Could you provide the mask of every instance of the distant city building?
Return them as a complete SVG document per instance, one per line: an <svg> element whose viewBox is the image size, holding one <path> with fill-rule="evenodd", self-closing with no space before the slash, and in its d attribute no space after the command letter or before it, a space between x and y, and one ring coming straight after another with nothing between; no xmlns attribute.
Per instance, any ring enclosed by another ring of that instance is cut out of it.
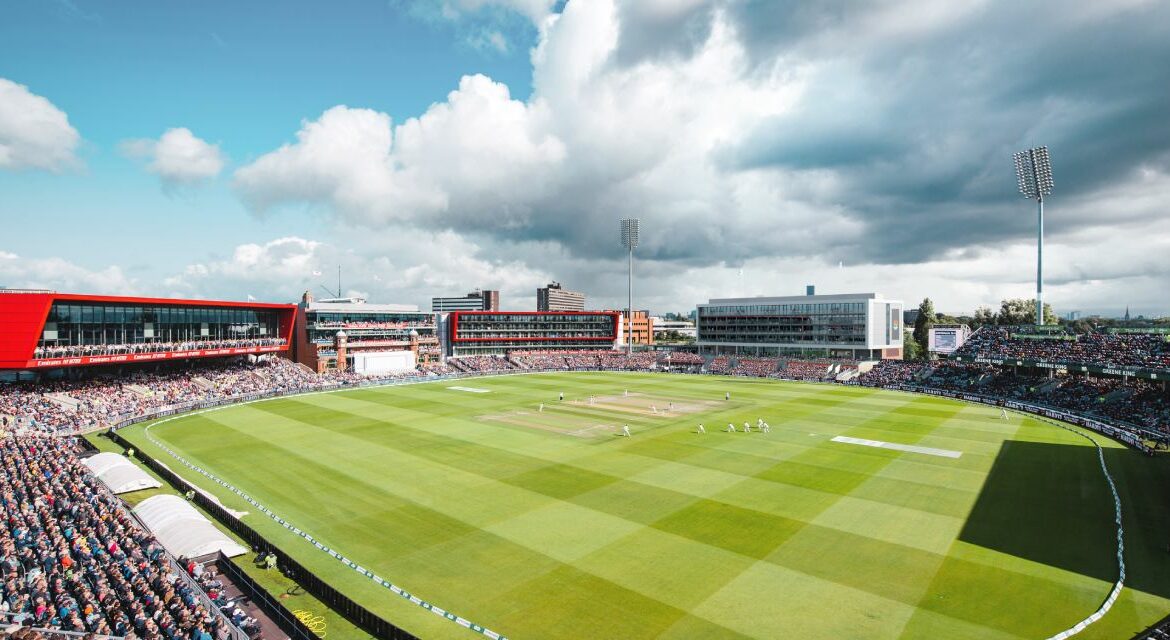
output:
<svg viewBox="0 0 1170 640"><path fill-rule="evenodd" d="M1080 311L1069 311L1066 315L1066 320L1071 321L1075 321L1080 319L1082 315Z"/></svg>
<svg viewBox="0 0 1170 640"><path fill-rule="evenodd" d="M652 317L653 331L656 338L660 338L665 335L670 334L677 334L681 336L693 338L697 336L697 331L694 323L689 321L681 320L666 320L661 317Z"/></svg>
<svg viewBox="0 0 1170 640"><path fill-rule="evenodd" d="M445 313L453 311L499 311L499 290L477 290L460 297L432 297L431 311L435 313Z"/></svg>
<svg viewBox="0 0 1170 640"><path fill-rule="evenodd" d="M632 327L630 319L626 317L625 311L612 311L621 315L622 321L622 331L623 341L628 340L634 344L649 345L654 344L655 326L655 318L651 316L647 310L633 310Z"/></svg>
<svg viewBox="0 0 1170 640"><path fill-rule="evenodd" d="M552 282L545 287L537 289L537 311L584 311L586 294L580 292L572 291L563 288L559 282Z"/></svg>
<svg viewBox="0 0 1170 640"><path fill-rule="evenodd" d="M789 355L812 357L842 357L858 359L902 358L903 342L903 305L901 301L885 299L876 293L714 299L698 306L697 345L701 353L772 356Z"/></svg>
<svg viewBox="0 0 1170 640"><path fill-rule="evenodd" d="M307 291L298 305L293 345L293 359L316 372L347 371L370 374L413 369L416 363L439 359L440 353L435 328L435 314L418 310L416 305L390 304L370 304L358 297L315 300Z"/></svg>

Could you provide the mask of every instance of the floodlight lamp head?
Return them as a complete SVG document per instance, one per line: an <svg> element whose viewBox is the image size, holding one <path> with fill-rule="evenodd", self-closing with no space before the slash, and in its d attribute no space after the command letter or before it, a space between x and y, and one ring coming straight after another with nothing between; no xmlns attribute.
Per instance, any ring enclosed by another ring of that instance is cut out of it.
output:
<svg viewBox="0 0 1170 640"><path fill-rule="evenodd" d="M1014 154L1014 162L1017 174L1018 188L1021 194L1030 199L1038 199L1051 194L1054 186L1049 153L1046 146L1041 146Z"/></svg>
<svg viewBox="0 0 1170 640"><path fill-rule="evenodd" d="M621 238L622 246L632 251L639 243L639 219L623 219L621 222Z"/></svg>

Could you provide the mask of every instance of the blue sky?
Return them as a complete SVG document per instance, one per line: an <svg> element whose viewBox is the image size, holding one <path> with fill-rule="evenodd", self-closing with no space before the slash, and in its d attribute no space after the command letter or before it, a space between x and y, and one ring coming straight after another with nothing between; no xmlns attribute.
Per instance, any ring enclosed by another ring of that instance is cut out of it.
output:
<svg viewBox="0 0 1170 640"><path fill-rule="evenodd" d="M587 292L592 307L620 307L625 287L616 220L640 216L645 230L637 268L640 305L659 311L685 310L714 296L791 294L814 282L822 291L875 290L910 302L931 296L941 310L961 312L1034 292L1034 213L1014 192L1010 153L1039 143L1051 147L1058 191L1049 202L1046 293L1058 312L1170 314L1162 292L1170 288L1170 224L1163 213L1170 194L1170 8L1164 3L1120 0L1081 6L996 0L783 3L766 0L433 0L178 3L14 0L0 8L0 284L111 293L290 300L343 266L346 290L375 300L426 304L431 296L498 287L508 308L530 308L536 287L551 279Z"/></svg>
<svg viewBox="0 0 1170 640"><path fill-rule="evenodd" d="M515 48L507 52L477 50L462 37L458 24L434 20L403 5L375 1L250 3L228 2L173 3L16 0L0 10L0 76L25 85L66 112L84 140L78 152L85 166L64 176L40 172L0 172L1 213L8 222L4 247L30 257L64 256L95 269L115 261L135 270L151 270L179 250L194 259L230 248L209 243L210 229L224 239L262 237L274 224L250 215L223 181L178 194L164 192L140 164L120 153L117 145L125 139L157 137L168 128L182 126L219 145L232 163L241 163L289 140L301 121L338 104L376 108L396 116L421 114L431 102L441 101L464 74L485 73L505 81L522 97L531 90L527 50L536 33L518 20L508 22ZM325 225L318 217L303 215L281 221L303 233L322 233Z"/></svg>

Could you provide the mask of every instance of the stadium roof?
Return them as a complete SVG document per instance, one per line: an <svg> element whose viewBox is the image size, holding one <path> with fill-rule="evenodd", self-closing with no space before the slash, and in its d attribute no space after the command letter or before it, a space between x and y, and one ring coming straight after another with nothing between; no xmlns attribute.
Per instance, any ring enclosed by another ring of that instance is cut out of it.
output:
<svg viewBox="0 0 1170 640"><path fill-rule="evenodd" d="M197 557L221 551L229 557L243 555L248 550L234 541L216 527L183 498L173 495L166 494L152 497L140 503L133 511L158 539L166 549L176 556Z"/></svg>
<svg viewBox="0 0 1170 640"><path fill-rule="evenodd" d="M140 468L135 465L125 456L110 452L101 452L82 461L91 470L96 477L109 487L113 493L120 494L144 489L161 487L161 483L150 476Z"/></svg>

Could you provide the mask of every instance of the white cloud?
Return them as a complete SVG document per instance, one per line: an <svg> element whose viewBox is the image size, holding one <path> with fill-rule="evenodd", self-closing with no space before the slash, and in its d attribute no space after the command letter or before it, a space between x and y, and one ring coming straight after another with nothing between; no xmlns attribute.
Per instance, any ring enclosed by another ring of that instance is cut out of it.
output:
<svg viewBox="0 0 1170 640"><path fill-rule="evenodd" d="M157 175L167 186L190 185L210 180L218 175L225 165L225 159L218 145L210 144L194 135L188 128L169 128L158 140L142 139L126 141L122 145L123 152L132 157L149 160L146 167L148 171Z"/></svg>
<svg viewBox="0 0 1170 640"><path fill-rule="evenodd" d="M139 285L118 266L109 266L94 271L61 258L29 258L0 250L0 286L12 288L48 289L69 292L115 295L131 295L139 292Z"/></svg>
<svg viewBox="0 0 1170 640"><path fill-rule="evenodd" d="M341 266L343 291L348 295L361 295L374 302L414 303L428 310L430 298L436 295L461 295L476 287L499 289L509 304L519 308L534 308L536 287L549 279L548 274L528 266L521 261L485 257L476 245L451 232L421 232L372 237L355 236L344 238L342 243L333 244L297 237L282 237L262 243L248 243L235 246L229 256L190 264L159 284L171 295L203 298L216 297L243 299L249 294L266 301L296 301L305 290L322 297L325 289L336 291L337 266Z"/></svg>
<svg viewBox="0 0 1170 640"><path fill-rule="evenodd" d="M43 169L51 171L60 171L81 164L74 152L80 140L78 132L70 125L66 114L45 98L29 91L28 87L0 77L0 169Z"/></svg>
<svg viewBox="0 0 1170 640"><path fill-rule="evenodd" d="M1029 222L1011 198L1010 152L1027 139L1060 135L1070 142L1053 157L1070 164L1077 126L1109 144L1129 144L1125 136L1099 135L1118 112L1108 85L1054 89L1055 98L1031 88L1014 72L1034 41L1014 38L1018 24L984 0L965 0L951 12L914 0L850 11L711 1L570 2L557 15L544 0L517 3L453 0L440 4L447 19L504 4L528 16L540 34L532 53L533 92L516 100L505 86L481 75L462 77L457 89L416 117L396 120L377 110L338 106L303 124L294 141L237 170L233 186L257 212L295 204L319 208L358 228L383 230L431 248L429 252L407 251L393 259L406 295L422 294L423 288L488 286L466 280L495 272L532 280L531 264L563 281L577 281L605 306L618 302L621 280L615 225L622 216L642 217L645 231L639 254L653 308L685 308L734 286L721 274L742 263L768 273L769 294L797 291L802 280L829 282L822 290L873 288L911 300L930 294L955 311L1030 291ZM1049 228L1053 278L1050 299L1072 306L1073 282L1096 283L1083 294L1100 306L1125 296L1142 277L1167 285L1167 273L1146 260L1060 262L1059 251L1092 251L1074 232L1091 229L1099 239L1159 252L1170 231L1148 225L1163 197L1163 165L1150 159L1153 177L1131 173L1118 177L1119 193L1091 186L1074 195L1064 184L1087 183L1062 164L1061 215ZM1134 222L1125 232L1091 224L1105 210L1114 222ZM1020 51L980 46L981 33L993 35L991 43L1024 42ZM1077 34L1052 31L1044 42L1069 48ZM1167 131L1163 125L1138 143L1157 147ZM457 269L443 263L467 254L473 263ZM459 247L461 254L449 255L439 241Z"/></svg>

